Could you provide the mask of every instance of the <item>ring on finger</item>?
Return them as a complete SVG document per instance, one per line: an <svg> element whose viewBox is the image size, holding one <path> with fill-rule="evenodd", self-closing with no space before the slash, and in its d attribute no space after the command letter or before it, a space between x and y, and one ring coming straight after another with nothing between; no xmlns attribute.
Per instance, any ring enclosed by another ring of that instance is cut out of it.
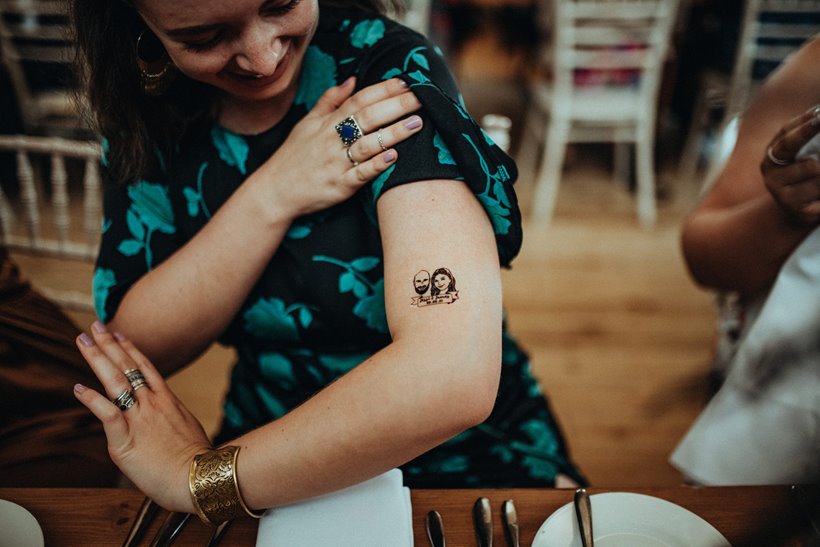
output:
<svg viewBox="0 0 820 547"><path fill-rule="evenodd" d="M136 392L139 388L147 387L147 383L144 376L142 372L137 369L128 369L124 373L132 388L132 390Z"/></svg>
<svg viewBox="0 0 820 547"><path fill-rule="evenodd" d="M377 131L377 135L378 143L382 150L385 151L387 150L383 142L382 135L381 130L382 132L382 128L381 128Z"/></svg>
<svg viewBox="0 0 820 547"><path fill-rule="evenodd" d="M111 402L116 406L122 411L126 411L136 404L137 404L137 400L134 395L134 391L131 389L126 389L115 398Z"/></svg>
<svg viewBox="0 0 820 547"><path fill-rule="evenodd" d="M773 147L770 145L767 149L766 153L769 160L774 164L780 166L785 166L790 165L791 162L781 159L775 156L773 152Z"/></svg>
<svg viewBox="0 0 820 547"><path fill-rule="evenodd" d="M359 164L352 156L350 147L346 147L348 148L345 148L345 153L348 159L351 163L354 166L358 166Z"/></svg>
<svg viewBox="0 0 820 547"><path fill-rule="evenodd" d="M335 125L335 129L345 147L349 147L360 138L363 136L363 132L353 116L349 116Z"/></svg>

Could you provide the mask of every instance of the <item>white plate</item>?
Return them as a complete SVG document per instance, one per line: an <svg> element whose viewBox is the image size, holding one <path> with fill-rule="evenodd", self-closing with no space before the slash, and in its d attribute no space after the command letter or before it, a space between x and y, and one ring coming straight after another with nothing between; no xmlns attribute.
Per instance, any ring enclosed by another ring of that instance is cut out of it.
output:
<svg viewBox="0 0 820 547"><path fill-rule="evenodd" d="M615 492L591 495L595 547L732 547L725 537L699 516L680 506L659 498L640 494ZM532 547L581 547L581 541L573 504L568 503L553 513L542 525L536 534Z"/></svg>
<svg viewBox="0 0 820 547"><path fill-rule="evenodd" d="M0 500L0 547L44 547L44 539L42 531L35 517L26 509L10 501Z"/></svg>

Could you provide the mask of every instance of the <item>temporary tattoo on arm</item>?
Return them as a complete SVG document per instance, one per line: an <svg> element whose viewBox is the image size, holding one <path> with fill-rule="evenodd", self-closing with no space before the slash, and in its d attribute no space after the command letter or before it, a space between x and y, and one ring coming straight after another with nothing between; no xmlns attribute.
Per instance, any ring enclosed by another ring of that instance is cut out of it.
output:
<svg viewBox="0 0 820 547"><path fill-rule="evenodd" d="M436 304L450 304L454 302L458 299L458 293L454 276L449 269L441 267L433 271L432 275L426 270L421 270L414 276L413 283L414 290L419 296L412 298L411 305L419 307L423 307Z"/></svg>

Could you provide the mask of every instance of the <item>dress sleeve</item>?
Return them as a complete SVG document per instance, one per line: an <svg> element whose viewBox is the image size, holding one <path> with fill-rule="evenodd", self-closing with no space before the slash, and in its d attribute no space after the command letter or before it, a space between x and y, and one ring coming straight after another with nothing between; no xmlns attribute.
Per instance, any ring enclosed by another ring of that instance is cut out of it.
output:
<svg viewBox="0 0 820 547"><path fill-rule="evenodd" d="M357 85L362 87L394 77L403 79L424 106L419 113L425 121L421 132L396 146L399 156L397 163L375 180L371 186L374 201L391 188L403 184L420 180L447 179L463 180L473 192L483 206L493 226L502 265L507 266L520 250L522 240L521 219L513 184L517 177L517 169L513 161L486 134L467 112L457 87L440 52L420 35L400 26L385 34L381 41L375 44L369 57L360 68Z"/></svg>
<svg viewBox="0 0 820 547"><path fill-rule="evenodd" d="M177 227L168 188L165 184L142 179L130 185L126 185L112 179L107 168L105 154L102 161L103 191L103 207L102 238L93 276L93 288L94 304L98 318L104 322L113 318L122 299L133 284L178 249Z"/></svg>

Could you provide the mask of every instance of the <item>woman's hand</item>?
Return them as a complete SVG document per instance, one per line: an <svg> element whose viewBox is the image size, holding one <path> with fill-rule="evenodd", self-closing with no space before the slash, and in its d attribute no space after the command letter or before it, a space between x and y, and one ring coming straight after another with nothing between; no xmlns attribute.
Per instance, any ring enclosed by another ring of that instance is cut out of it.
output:
<svg viewBox="0 0 820 547"><path fill-rule="evenodd" d="M761 164L761 171L767 188L778 205L791 220L803 225L814 225L820 223L820 162L815 159L796 159L797 154L804 145L820 132L820 106L816 106L791 120L781 128L770 143Z"/></svg>
<svg viewBox="0 0 820 547"><path fill-rule="evenodd" d="M375 178L396 162L397 154L392 147L420 130L422 119L416 115L403 118L420 108L421 104L402 80L396 78L370 86L351 96L354 85L354 77L344 83L325 92L307 116L296 125L283 145L260 169L270 173L266 178L275 184L267 187L274 192L270 202L284 208L294 217L327 208L348 198L366 182ZM364 135L349 147L349 155L334 126L352 115Z"/></svg>
<svg viewBox="0 0 820 547"><path fill-rule="evenodd" d="M105 395L79 384L74 388L75 395L103 424L111 457L120 470L145 494L165 509L188 512L194 511L188 488L189 466L194 456L211 448L211 443L199 422L182 404L171 391L152 363L130 342L118 334L112 336L100 322L95 322L90 330L94 338L84 333L77 338L77 345L106 390ZM132 389L124 373L134 369L139 370L144 376L147 385L132 392L137 402L128 409L122 410L110 402L125 391Z"/></svg>

